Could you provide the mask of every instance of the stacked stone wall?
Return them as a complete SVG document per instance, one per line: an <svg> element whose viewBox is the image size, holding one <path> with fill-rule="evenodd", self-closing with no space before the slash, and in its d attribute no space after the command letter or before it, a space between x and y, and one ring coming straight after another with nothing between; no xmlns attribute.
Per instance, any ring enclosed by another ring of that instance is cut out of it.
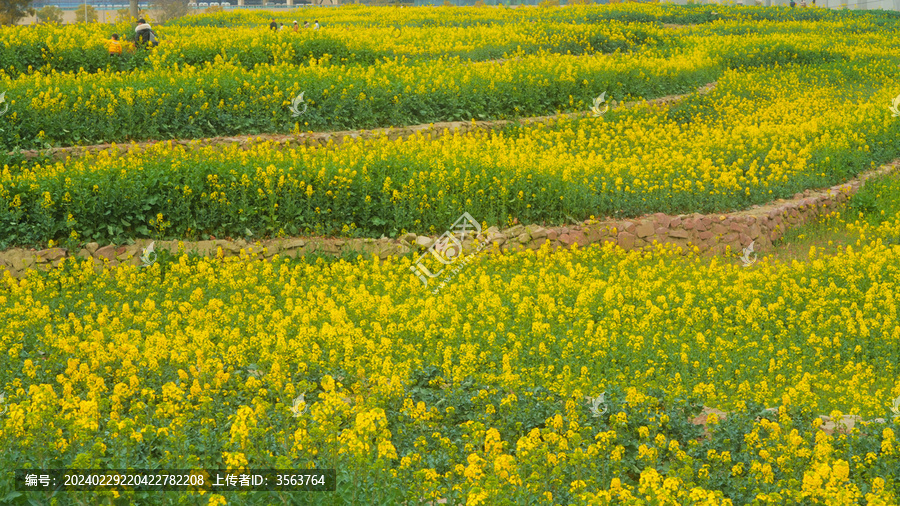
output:
<svg viewBox="0 0 900 506"><path fill-rule="evenodd" d="M504 230L494 227L484 230L480 239L496 245L503 251L536 250L550 242L550 247L567 248L574 245L585 246L595 243L612 243L626 250L654 248L658 244L671 244L682 249L685 254L716 254L739 253L753 242L755 251L764 254L790 228L817 221L844 206L867 178L888 172L896 165L890 164L848 183L817 192L807 191L788 201L779 201L735 213L706 215L696 214L672 216L659 213L629 220L611 220L568 226L551 227L517 225ZM271 260L275 255L295 258L302 255L317 254L337 256L362 254L383 259L426 250L432 246L437 238L407 234L397 239L358 239L302 238L274 239L253 243L242 240L216 240L189 242L175 241L154 241L155 251L166 250L173 254L192 253L207 256L238 256L243 254ZM128 245L103 245L88 243L78 251L56 248L42 250L12 249L0 253L0 267L15 277L22 277L29 269L55 267L66 257L91 258L98 265L141 264L140 256L152 240L142 239ZM471 236L463 245L473 249L476 238Z"/></svg>

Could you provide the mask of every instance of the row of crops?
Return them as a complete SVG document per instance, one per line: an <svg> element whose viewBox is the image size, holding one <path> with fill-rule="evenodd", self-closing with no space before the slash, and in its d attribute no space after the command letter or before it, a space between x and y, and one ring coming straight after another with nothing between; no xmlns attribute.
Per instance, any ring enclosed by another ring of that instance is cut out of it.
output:
<svg viewBox="0 0 900 506"><path fill-rule="evenodd" d="M633 216L649 213L725 212L790 196L799 191L837 184L875 164L889 161L897 151L900 130L888 107L900 88L895 74L900 57L881 55L882 50L867 47L854 52L853 63L831 62L777 69L759 68L728 71L720 75L715 89L706 95L693 94L673 106L612 110L602 117L577 117L460 134L392 140L386 137L350 142L329 149L261 143L251 148L159 145L117 156L110 151L87 157L3 170L0 182L0 244L18 245L90 241L120 241L130 237L201 239L211 236L268 236L310 234L381 237L409 232L437 234L465 211L489 226L506 227L516 220L531 223L556 224L592 216ZM31 112L35 118L64 118L72 113L65 104L48 100ZM436 88L447 104L460 99L447 85ZM529 74L509 75L508 86L521 87ZM653 65L661 83L669 72L666 66ZM132 117L134 128L141 129L144 118ZM359 120L364 114L350 113L347 117ZM83 127L99 131L97 122ZM165 221L165 231L154 225ZM278 94L266 99L279 102Z"/></svg>
<svg viewBox="0 0 900 506"><path fill-rule="evenodd" d="M77 28L48 26L7 28L0 32L0 86L9 110L0 119L0 147L28 149L59 145L151 139L394 126L446 120L479 120L549 114L580 109L605 90L612 99L649 98L683 92L714 80L730 69L846 61L865 48L880 56L889 56L896 45L895 30L885 25L887 15L817 21L717 21L687 29L671 30L656 24L585 19L562 22L547 13L547 18L458 26L403 26L405 9L398 13L395 26L342 24L338 21L317 31L273 32L263 27L163 27L164 44L150 51L140 50L121 58L108 56L104 43L111 27L92 25ZM288 105L303 92L307 111L300 117L292 115Z"/></svg>
<svg viewBox="0 0 900 506"><path fill-rule="evenodd" d="M810 247L788 262L763 250L748 268L728 258L686 257L667 248L633 253L611 246L474 255L437 294L410 272L416 258L204 257L159 252L139 266L108 268L69 257L54 269L0 279L0 504L54 504L897 504L900 499L900 329L896 303L900 273L900 177L890 175L868 182L847 207L815 227ZM163 44L110 59L102 42L113 30L128 37L129 26L0 27L0 248L58 245L77 251L89 242L316 235L395 237L405 232L438 235L465 211L486 226L565 223L593 217L727 212L841 182L897 156L899 120L888 107L899 93L900 48L893 13L777 8L616 4L559 8L344 8L301 11L322 23L320 31L270 32L269 13L232 12L190 17L157 28ZM12 469L336 469L335 492L27 492L16 490ZM378 137L319 147L261 141L203 147L165 143L63 158L20 151L78 144L398 126L452 120L516 119L559 112L577 114L437 136ZM611 102L684 94L670 105L637 105L584 114L602 93ZM854 431L822 431L822 414L838 420L857 414ZM727 412L695 424L703 406Z"/></svg>
<svg viewBox="0 0 900 506"><path fill-rule="evenodd" d="M864 212L833 221L831 226L856 234L860 242L831 256L811 251L806 262L778 263L763 260L749 270L727 262L685 258L666 250L645 254L595 246L571 251L481 255L438 295L429 294L409 271L411 259L357 260L162 257L147 269L127 266L98 274L90 262L67 262L57 270L4 281L0 299L0 386L1 468L154 468L337 468L338 492L325 494L227 494L210 498L184 494L128 493L121 499L142 504L212 503L253 504L274 499L290 503L399 503L445 499L454 504L615 504L630 498L686 504L765 503L896 504L900 478L899 415L890 411L890 400L899 396L900 333L896 300L900 261L900 178L872 183L856 207ZM849 435L823 433L817 415L841 416L848 413L878 420ZM705 428L689 423L704 404L733 413ZM78 502L96 494L67 492L58 500ZM11 477L3 475L0 490L12 489Z"/></svg>

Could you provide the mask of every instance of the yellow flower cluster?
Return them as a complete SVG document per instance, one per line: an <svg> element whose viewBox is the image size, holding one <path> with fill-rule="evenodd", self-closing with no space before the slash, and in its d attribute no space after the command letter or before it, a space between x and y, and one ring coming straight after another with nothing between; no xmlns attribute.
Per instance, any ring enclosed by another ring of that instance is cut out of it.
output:
<svg viewBox="0 0 900 506"><path fill-rule="evenodd" d="M407 27L408 20L398 16L394 22L386 26L348 26L342 19L331 20L339 27L317 31L310 30L273 32L260 26L204 30L204 37L197 37L197 27L167 26L158 30L166 42L155 50L153 61L196 65L214 61L218 57L236 60L249 68L258 63L306 63L310 54L320 59L323 52L353 61L362 56L421 58L457 57L476 59L497 58L516 53L557 52L589 53L640 48L642 43L662 40L665 34L660 27L649 25L631 25L613 20L603 24L573 24L543 19L540 25L516 20L479 26L451 26ZM106 67L107 38L116 28L94 24L76 26L17 27L0 33L0 45L29 63L32 71L78 71L80 67L90 70ZM28 73L29 68L16 68L14 60L8 60L1 69L11 74ZM128 30L122 25L120 31Z"/></svg>
<svg viewBox="0 0 900 506"><path fill-rule="evenodd" d="M183 237L189 229L221 235L239 235L251 223L255 233L316 231L329 234L384 233L384 223L389 221L392 233L403 229L417 232L444 227L448 211L469 213L492 225L519 220L562 222L570 216L716 211L743 207L794 194L799 188L833 185L886 154L894 136L887 107L895 80L883 64L872 61L859 65L863 72L831 64L810 68L727 72L710 95L693 97L665 111L644 105L608 113L609 118L566 118L499 131L478 130L434 137L419 134L401 141L383 137L325 148L259 143L242 150L239 146L198 148L159 143L148 150L121 156L108 152L86 158L0 174L0 195L18 232L47 213L56 216L54 236L33 238L40 241L77 235L99 239L96 229L83 228L110 220L108 211L124 192L144 201L143 212L110 221L148 224L160 233ZM858 96L861 76L868 80L874 76L887 83L873 95ZM61 115L66 105L50 100L35 104L35 111L55 107ZM287 100L296 88L274 94L273 100ZM859 100L854 106L834 107L849 100ZM826 76L840 84L820 84ZM166 217L165 223L154 217L162 211ZM453 87L435 76L445 90ZM670 67L658 66L660 76Z"/></svg>
<svg viewBox="0 0 900 506"><path fill-rule="evenodd" d="M339 10L330 15L335 27L318 31L272 32L260 25L247 27L255 15L248 15L241 27L204 30L204 37L196 37L196 26L166 26L164 44L149 52L137 51L126 67L110 61L103 44L108 35L101 26L14 28L0 32L0 53L7 67L0 70L0 83L13 110L3 119L11 142L36 144L156 138L212 136L250 131L286 132L294 129L336 129L544 114L559 110L585 109L590 100L606 90L615 100L680 92L715 79L724 68L748 68L880 57L877 47L890 43L871 19L856 20L849 31L845 21L774 21L755 27L737 18L724 28L696 28L676 38L655 23L594 22L604 11L580 6L564 13L521 16L497 10L495 22L457 21L447 11L398 10L386 19L380 13L365 25L357 22L366 9ZM303 91L311 111L299 122L290 117L287 105ZM638 18L657 15L671 8L650 7Z"/></svg>
<svg viewBox="0 0 900 506"><path fill-rule="evenodd" d="M0 427L4 467L108 464L225 467L341 465L355 476L367 476L396 497L455 497L491 505L502 499L603 503L637 500L674 504L690 501L721 504L736 496L766 501L896 501L897 427L865 424L854 436L828 436L810 424L812 414L844 412L891 420L886 406L900 394L896 342L900 335L891 280L898 276L900 249L875 241L833 257L814 255L807 263L762 263L750 270L716 260L684 259L664 248L647 255L604 248L479 255L456 282L434 297L408 271L411 260L317 262L240 258L178 259L141 269L124 267L98 274L90 263L75 263L19 281L7 277L0 297L4 406ZM709 440L698 439L674 400L692 397L734 413L724 420L709 420ZM608 391L601 415L582 399ZM719 438L741 425L743 443L736 446ZM753 406L774 406L782 412L755 420ZM290 408L301 391L309 408L295 414Z"/></svg>
<svg viewBox="0 0 900 506"><path fill-rule="evenodd" d="M164 255L150 266L108 269L69 259L53 270L0 281L0 468L336 468L339 490L312 501L385 504L897 504L900 499L900 358L896 279L900 274L900 196L896 183L878 183L851 204L859 213L836 226L859 241L829 256L812 248L807 258L787 263L764 258L748 269L728 260L684 257L667 248L628 253L611 246L506 253L486 249L437 295L425 289L410 271L414 258L336 260ZM369 48L436 60L333 65L329 58L301 66L294 59L325 33L268 33L264 28L235 30L234 39L183 40L193 20L171 28L172 44L145 55L150 68L127 74L50 71L0 76L14 110L2 123L43 140L53 135L49 126L84 122L83 136L157 135L163 126L199 134L214 121L281 129L280 115L300 91L322 125L411 120L375 112L427 106L426 96L451 104L436 117L480 111L539 111L555 105L545 94L564 89L569 109L583 109L598 89L658 95L654 82L687 87L715 75L718 89L666 109L641 106L595 118L564 119L495 131L394 140L383 138L318 148L258 145L186 149L163 143L119 157L113 150L57 164L3 167L0 183L0 241L112 235L260 229L272 233L289 225L336 230L446 227L448 212L468 211L481 220L561 220L568 214L742 206L811 185L839 180L892 154L896 129L885 106L896 93L892 44L891 33L876 33L878 18L820 14L831 21L753 22L747 9L727 10L733 20L685 29L677 43L641 45L638 53L580 57L539 52L506 62L465 62L453 56L516 44L584 47L599 38L631 46L641 37L665 38L660 27L595 26L596 7L534 10L348 9L318 11L334 37L352 51L357 37L378 39ZM79 45L46 28L18 38L0 31L0 53L46 45L50 67ZM711 16L710 11L657 5L609 7L625 16ZM824 413L838 421L846 413L862 417L849 433L822 431ZM226 493L192 498L212 504L251 503L255 498ZM211 21L252 21L262 15L221 13ZM695 426L703 405L728 412ZM10 477L0 475L0 497L15 497ZM470 108L508 96L507 108ZM98 28L83 28L72 40L93 39ZM273 62L247 69L247 62L261 54Z"/></svg>

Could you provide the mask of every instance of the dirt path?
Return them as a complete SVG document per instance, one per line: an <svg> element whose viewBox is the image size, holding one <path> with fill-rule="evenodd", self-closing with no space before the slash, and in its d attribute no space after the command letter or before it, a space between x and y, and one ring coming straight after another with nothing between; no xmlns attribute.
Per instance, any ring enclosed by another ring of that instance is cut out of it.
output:
<svg viewBox="0 0 900 506"><path fill-rule="evenodd" d="M124 143L112 143L54 148L47 150L29 150L20 152L28 159L44 155L48 155L55 159L64 159L107 150L116 147L119 153L124 153L132 149L143 149L162 142L169 142L175 145L213 146L237 143L246 146L263 142L274 142L312 146L326 146L330 144L341 144L344 140L368 139L383 136L393 139L411 137L418 133L427 134L437 137L446 132L465 132L478 129L489 130L512 124L546 123L565 118L576 118L588 116L589 112L579 112L546 116L523 118L512 120L501 120L474 122L461 121L414 125L405 127L325 132L311 132L296 134L270 134L218 137L195 139L152 140L140 142ZM635 101L616 105L616 109L626 109L641 103L647 103L655 105L671 105L694 93L704 95L716 87L716 81L698 88L695 92L678 95L670 95L647 101Z"/></svg>
<svg viewBox="0 0 900 506"><path fill-rule="evenodd" d="M845 183L822 190L808 190L789 200L780 200L728 214L667 215L660 213L628 219L596 221L590 220L577 224L556 226L516 225L504 230L494 227L481 231L481 240L503 251L536 250L547 244L554 248L583 247L593 243L612 243L626 250L656 250L658 244L670 244L681 249L682 254L722 255L740 265L736 255L755 242L753 261L776 252L778 239L789 229L813 223L844 205L866 179L888 173L900 166L899 159ZM199 241L155 240L155 251L166 250L173 254L192 251L205 256L236 256L248 254L260 258L272 258L275 254L292 258L306 254L355 257L360 254L384 259L414 253L419 254L434 246L438 237L408 233L398 238L291 237L266 239L251 243L241 239L224 238ZM132 244L116 245L85 244L80 251L52 248L41 250L15 248L0 252L0 277L6 269L15 277L25 276L30 269L54 267L65 257L92 258L96 265L128 263L140 266L143 249L150 245L151 239L136 239ZM474 236L462 240L465 248L474 247Z"/></svg>

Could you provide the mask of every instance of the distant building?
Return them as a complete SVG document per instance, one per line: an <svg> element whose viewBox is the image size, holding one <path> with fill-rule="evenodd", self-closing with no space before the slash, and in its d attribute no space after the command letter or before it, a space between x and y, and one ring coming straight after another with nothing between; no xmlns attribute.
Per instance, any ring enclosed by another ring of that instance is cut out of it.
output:
<svg viewBox="0 0 900 506"><path fill-rule="evenodd" d="M108 3L104 1L83 1L79 2L69 1L45 0L36 0L32 2L31 7L39 9L45 6L55 6L65 10L76 10L80 7L83 8L85 4L90 6L99 11L110 10L121 10L130 8L130 3L126 2L120 3ZM145 10L149 8L149 2L139 2L139 9Z"/></svg>
<svg viewBox="0 0 900 506"><path fill-rule="evenodd" d="M500 4L505 6L528 5L538 5L541 0L482 0L484 5L493 6ZM419 6L435 5L438 6L444 5L444 0L415 0L414 5ZM479 0L446 0L456 6L473 6ZM596 0L592 3L599 4L607 4L610 0ZM559 0L561 5L568 4L567 0Z"/></svg>
<svg viewBox="0 0 900 506"><path fill-rule="evenodd" d="M816 4L812 4L812 0L807 0L806 4L810 7L814 6L835 9L844 8L854 10L885 10L900 11L900 0L816 0ZM684 0L659 0L662 2L672 3L680 5L685 5L689 3L704 4L733 5L737 5L737 2L729 0L704 0L700 1ZM744 6L751 6L756 5L765 6L790 6L790 0L744 0ZM797 4L796 8L800 8L800 0L794 0Z"/></svg>

